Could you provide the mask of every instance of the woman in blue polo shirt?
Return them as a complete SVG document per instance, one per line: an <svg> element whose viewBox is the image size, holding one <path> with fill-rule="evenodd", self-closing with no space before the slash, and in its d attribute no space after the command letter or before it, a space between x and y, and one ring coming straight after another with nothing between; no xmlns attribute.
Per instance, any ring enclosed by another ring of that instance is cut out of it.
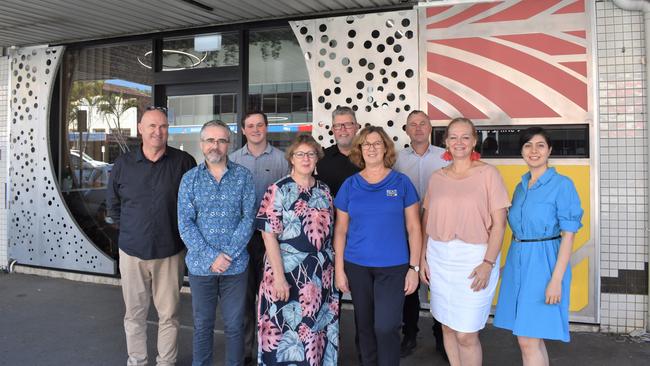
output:
<svg viewBox="0 0 650 366"><path fill-rule="evenodd" d="M401 326L404 296L414 292L418 284L418 277L421 240L419 217L419 198L415 188L407 176L391 169L396 160L394 144L381 127L367 126L355 138L349 160L361 168L360 172L348 178L340 188L334 202L337 209L334 238L336 286L343 292L350 292L354 308L362 363L367 366L382 365L398 365L400 356L400 341L399 330Z"/></svg>
<svg viewBox="0 0 650 366"><path fill-rule="evenodd" d="M569 341L569 305L571 274L569 261L576 232L580 229L583 212L578 195L573 183L568 177L558 174L554 168L548 167L548 159L552 150L551 141L546 131L539 127L532 127L523 131L520 137L521 154L529 169L515 189L508 219L514 235L505 264L494 321L494 326L511 330L517 336L522 355L524 365L549 365L549 360L543 339Z"/></svg>

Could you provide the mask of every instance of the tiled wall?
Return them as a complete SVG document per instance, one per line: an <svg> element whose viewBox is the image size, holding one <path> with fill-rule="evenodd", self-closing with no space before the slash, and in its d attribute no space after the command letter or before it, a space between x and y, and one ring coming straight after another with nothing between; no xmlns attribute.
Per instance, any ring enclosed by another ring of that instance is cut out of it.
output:
<svg viewBox="0 0 650 366"><path fill-rule="evenodd" d="M0 270L6 268L8 264L8 259L7 252L8 247L7 224L7 210L5 197L6 197L5 191L7 184L7 180L8 168L7 164L8 160L8 141L9 127L8 122L9 98L9 57L0 56Z"/></svg>
<svg viewBox="0 0 650 366"><path fill-rule="evenodd" d="M648 303L647 288L648 236L646 230L648 219L648 166L645 105L646 85L643 17L641 12L632 12L619 9L610 0L596 2L596 26L599 104L600 160L599 175L601 190L600 195L601 301L601 326L604 331L625 332L644 327Z"/></svg>

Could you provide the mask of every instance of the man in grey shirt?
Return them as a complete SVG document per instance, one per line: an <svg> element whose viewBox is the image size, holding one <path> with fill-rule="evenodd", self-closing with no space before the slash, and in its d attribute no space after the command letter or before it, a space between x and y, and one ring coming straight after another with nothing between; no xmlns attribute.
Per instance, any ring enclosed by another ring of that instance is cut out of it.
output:
<svg viewBox="0 0 650 366"><path fill-rule="evenodd" d="M230 160L245 167L251 171L255 187L255 202L254 211L256 215L264 194L268 187L273 183L289 173L288 163L282 151L274 147L267 141L268 125L268 118L263 112L255 111L246 114L240 123L247 142L242 148L229 155ZM257 359L255 345L255 335L257 319L256 302L256 297L263 272L263 260L265 252L265 247L260 232L255 230L247 246L249 257L249 270L245 310L245 364L250 364Z"/></svg>
<svg viewBox="0 0 650 366"><path fill-rule="evenodd" d="M408 115L406 125L406 132L410 139L410 147L399 152L394 169L408 176L414 184L422 202L427 191L429 179L433 172L449 164L440 157L445 150L439 147L431 145L429 141L432 131L432 127L428 116L423 111L415 110ZM405 357L411 354L416 346L417 325L419 317L420 303L419 290L405 297L403 312L403 332L404 336L401 346L401 356ZM444 356L444 347L442 341L442 332L440 324L434 320L434 335L436 339L436 350Z"/></svg>

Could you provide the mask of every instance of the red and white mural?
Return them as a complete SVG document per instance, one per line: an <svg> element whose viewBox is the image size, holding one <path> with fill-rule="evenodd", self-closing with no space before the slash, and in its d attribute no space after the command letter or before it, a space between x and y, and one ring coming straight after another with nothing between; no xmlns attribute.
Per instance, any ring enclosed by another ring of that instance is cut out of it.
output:
<svg viewBox="0 0 650 366"><path fill-rule="evenodd" d="M590 78L591 70L590 55L591 33L584 0L524 0L520 1L493 1L424 7L420 9L420 69L421 91L421 106L425 107L432 120L444 123L457 116L466 116L479 124L590 123L592 108Z"/></svg>

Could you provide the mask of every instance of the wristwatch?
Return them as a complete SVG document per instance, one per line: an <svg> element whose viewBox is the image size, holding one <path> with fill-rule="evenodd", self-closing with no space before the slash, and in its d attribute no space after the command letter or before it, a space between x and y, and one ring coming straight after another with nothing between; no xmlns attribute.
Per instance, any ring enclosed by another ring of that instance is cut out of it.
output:
<svg viewBox="0 0 650 366"><path fill-rule="evenodd" d="M417 265L414 266L414 265L409 264L409 269L411 269L415 271L417 273L419 273L420 269L421 268Z"/></svg>

